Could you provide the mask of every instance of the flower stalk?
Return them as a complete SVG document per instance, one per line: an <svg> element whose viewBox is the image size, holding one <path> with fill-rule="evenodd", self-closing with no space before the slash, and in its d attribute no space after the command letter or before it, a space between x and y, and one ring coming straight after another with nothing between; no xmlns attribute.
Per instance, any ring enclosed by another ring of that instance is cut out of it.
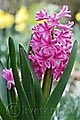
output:
<svg viewBox="0 0 80 120"><path fill-rule="evenodd" d="M42 89L44 97L45 102L50 94L52 85L52 75L51 68L47 69L44 75Z"/></svg>

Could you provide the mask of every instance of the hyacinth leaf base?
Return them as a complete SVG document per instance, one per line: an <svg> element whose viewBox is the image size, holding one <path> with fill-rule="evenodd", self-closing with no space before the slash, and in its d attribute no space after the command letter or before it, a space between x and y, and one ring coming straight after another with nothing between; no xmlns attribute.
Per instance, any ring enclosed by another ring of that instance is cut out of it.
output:
<svg viewBox="0 0 80 120"><path fill-rule="evenodd" d="M4 98L1 98L0 96L0 114L3 120L20 120L18 119L25 120L51 120L52 116L59 101L65 88L69 78L72 68L73 67L76 56L77 50L77 41L75 41L72 49L68 63L66 68L62 76L57 85L50 95L49 95L47 99L45 100L41 85L40 86L40 82L37 77L32 66L31 61L30 61L26 52L22 46L20 45L19 45L20 63L20 67L21 71L22 81L20 79L18 72L17 59L15 47L13 38L11 37L9 37L9 51L11 66L13 72L15 84L15 87L17 91L16 99L17 98L16 102L19 106L20 110L20 114L19 114L16 116L11 116L10 112L7 108L6 110L6 106L4 102ZM23 115L22 111L23 105L25 107L26 111ZM1 65L0 63L0 69L1 67L2 63ZM5 87L4 88L5 90Z"/></svg>

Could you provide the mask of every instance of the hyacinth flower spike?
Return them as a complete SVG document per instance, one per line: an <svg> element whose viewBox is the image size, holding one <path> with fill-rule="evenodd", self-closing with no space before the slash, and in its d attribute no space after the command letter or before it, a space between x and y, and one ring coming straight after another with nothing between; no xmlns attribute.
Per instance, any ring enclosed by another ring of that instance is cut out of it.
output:
<svg viewBox="0 0 80 120"><path fill-rule="evenodd" d="M53 15L51 16L49 15L45 9L44 9L36 14L36 19L37 21L42 20L46 21L43 23L38 24L38 25L33 27L32 29L33 31L33 35L32 39L30 43L30 45L32 48L32 54L31 51L29 57L32 62L34 69L38 78L38 79L42 80L42 75L46 73L47 69L49 71L50 69L50 74L52 74L53 78L49 78L55 80L59 80L61 77L67 65L70 55L73 44L72 43L72 39L73 35L72 30L72 25L75 23L72 21L70 21L66 23L65 24L61 23L61 18L64 17L64 18L71 17L70 13L72 12L68 10L68 6L64 5L59 13L53 13ZM47 87L45 91L48 90L48 94L49 93L48 86L50 90L50 86L52 80L49 81L51 82L47 84ZM43 81L43 92L44 90L46 85L45 86ZM47 82L47 80L43 80L46 84ZM44 75L44 79L45 79L45 75ZM46 96L47 98L49 94ZM45 92L46 95L47 92Z"/></svg>

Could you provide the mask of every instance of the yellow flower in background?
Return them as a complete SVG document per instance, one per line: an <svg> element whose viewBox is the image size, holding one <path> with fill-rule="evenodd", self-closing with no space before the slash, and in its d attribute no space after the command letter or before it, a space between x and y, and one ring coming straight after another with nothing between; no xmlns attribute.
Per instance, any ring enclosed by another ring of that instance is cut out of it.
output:
<svg viewBox="0 0 80 120"><path fill-rule="evenodd" d="M8 27L12 26L14 22L14 16L8 13L6 13L5 16L5 26Z"/></svg>
<svg viewBox="0 0 80 120"><path fill-rule="evenodd" d="M28 18L29 14L28 16L28 11L26 7L25 6L21 6L21 7L17 12L15 16L15 23L18 24L22 22L27 22Z"/></svg>
<svg viewBox="0 0 80 120"><path fill-rule="evenodd" d="M13 15L1 10L0 11L0 28L2 29L7 28L12 26L14 22L14 16Z"/></svg>
<svg viewBox="0 0 80 120"><path fill-rule="evenodd" d="M26 24L27 23L23 22L18 24L15 26L16 31L21 32L23 32L26 28Z"/></svg>
<svg viewBox="0 0 80 120"><path fill-rule="evenodd" d="M75 15L75 19L79 22L80 22L80 12L79 12Z"/></svg>

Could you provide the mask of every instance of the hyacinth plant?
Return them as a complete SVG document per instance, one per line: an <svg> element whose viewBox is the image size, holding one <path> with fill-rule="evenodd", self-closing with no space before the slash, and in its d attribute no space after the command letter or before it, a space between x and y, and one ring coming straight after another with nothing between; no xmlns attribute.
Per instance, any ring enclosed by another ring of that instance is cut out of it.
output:
<svg viewBox="0 0 80 120"><path fill-rule="evenodd" d="M68 23L64 24L61 23L61 18L63 17L68 18L66 17L71 17L70 12L67 8L69 7L64 5L59 13L54 13L52 16L48 15L47 11L44 9L36 14L36 19L37 21L41 21L41 23L33 27L32 30L33 31L32 38L30 42L30 47L29 52L26 52L22 45L19 45L19 47L20 65L18 67L17 62L17 57L13 38L9 37L8 41L9 45L9 56L7 68L6 69L3 65L1 61L0 64L0 114L3 120L51 120L54 112L65 88L69 78L75 59L77 51L77 41L75 41L73 45L72 40L72 36L73 38L72 29L73 21L68 21ZM58 83L54 89L52 87L52 83L55 79L59 82Z"/></svg>

